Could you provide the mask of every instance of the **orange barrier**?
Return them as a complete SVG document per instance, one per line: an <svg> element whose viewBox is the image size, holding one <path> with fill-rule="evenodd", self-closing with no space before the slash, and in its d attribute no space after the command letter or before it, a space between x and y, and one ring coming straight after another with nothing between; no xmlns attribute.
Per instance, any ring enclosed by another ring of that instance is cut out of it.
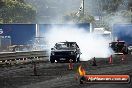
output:
<svg viewBox="0 0 132 88"><path fill-rule="evenodd" d="M113 62L112 54L109 58L109 64L112 64Z"/></svg>

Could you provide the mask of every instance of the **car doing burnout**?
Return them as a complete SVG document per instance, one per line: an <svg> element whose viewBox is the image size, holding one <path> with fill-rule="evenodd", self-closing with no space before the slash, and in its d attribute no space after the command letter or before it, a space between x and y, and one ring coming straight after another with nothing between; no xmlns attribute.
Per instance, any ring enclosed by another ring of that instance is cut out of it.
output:
<svg viewBox="0 0 132 88"><path fill-rule="evenodd" d="M58 42L60 43L56 43L54 47L55 48L51 48L50 61L52 63L54 63L56 59L57 62L65 62L63 61L69 62L71 58L73 62L79 62L80 60L80 53L81 55L80 49L76 42Z"/></svg>
<svg viewBox="0 0 132 88"><path fill-rule="evenodd" d="M112 48L115 53L116 54L120 54L120 53L124 54L128 54L129 52L127 45L126 46L125 41L121 41L117 40L119 41L114 41L110 43L110 47Z"/></svg>

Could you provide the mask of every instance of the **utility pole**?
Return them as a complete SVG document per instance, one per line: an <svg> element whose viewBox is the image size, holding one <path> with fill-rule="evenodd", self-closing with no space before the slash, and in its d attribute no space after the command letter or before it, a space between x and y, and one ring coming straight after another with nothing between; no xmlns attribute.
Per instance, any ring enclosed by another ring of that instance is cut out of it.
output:
<svg viewBox="0 0 132 88"><path fill-rule="evenodd" d="M39 24L36 24L36 30L35 28L36 32L36 37L39 37Z"/></svg>
<svg viewBox="0 0 132 88"><path fill-rule="evenodd" d="M84 3L85 5L84 0L83 1L83 18L84 16Z"/></svg>
<svg viewBox="0 0 132 88"><path fill-rule="evenodd" d="M130 7L130 18L131 16L130 20L131 18L131 24L132 22L132 7Z"/></svg>

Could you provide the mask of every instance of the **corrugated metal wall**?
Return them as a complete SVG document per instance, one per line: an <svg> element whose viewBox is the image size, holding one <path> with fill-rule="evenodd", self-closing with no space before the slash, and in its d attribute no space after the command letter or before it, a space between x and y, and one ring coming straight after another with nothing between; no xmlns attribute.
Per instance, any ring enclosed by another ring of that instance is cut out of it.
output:
<svg viewBox="0 0 132 88"><path fill-rule="evenodd" d="M11 41L12 45L22 45L31 43L31 40L34 39L35 35L35 24L0 24L0 29L4 30L3 31L3 35L2 33L1 36L10 36L11 37Z"/></svg>
<svg viewBox="0 0 132 88"><path fill-rule="evenodd" d="M36 30L35 32L36 26L36 24L0 24L0 29L4 30L3 31L2 35L1 33L0 36L7 36L9 37L10 35L11 39L11 44L14 45L24 45L33 43L33 40L34 42L36 35L35 37L36 33ZM43 37L44 33L46 33L46 31L52 27L53 27L53 25L62 27L67 26L75 26L75 24L39 24L39 28L40 32L38 33L40 33L39 37ZM88 31L89 33L90 29L90 24L88 23L79 23L81 24L76 24L76 27L82 28Z"/></svg>

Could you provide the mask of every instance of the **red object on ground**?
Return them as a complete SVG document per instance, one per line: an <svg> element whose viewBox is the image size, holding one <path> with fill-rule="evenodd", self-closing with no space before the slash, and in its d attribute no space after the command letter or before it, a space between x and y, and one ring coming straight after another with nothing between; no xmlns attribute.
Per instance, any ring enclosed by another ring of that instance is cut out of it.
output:
<svg viewBox="0 0 132 88"><path fill-rule="evenodd" d="M109 64L112 64L113 63L112 54L109 58Z"/></svg>
<svg viewBox="0 0 132 88"><path fill-rule="evenodd" d="M72 64L73 60L71 59L68 61L70 62L69 65L69 70L72 70L73 68L73 62Z"/></svg>

